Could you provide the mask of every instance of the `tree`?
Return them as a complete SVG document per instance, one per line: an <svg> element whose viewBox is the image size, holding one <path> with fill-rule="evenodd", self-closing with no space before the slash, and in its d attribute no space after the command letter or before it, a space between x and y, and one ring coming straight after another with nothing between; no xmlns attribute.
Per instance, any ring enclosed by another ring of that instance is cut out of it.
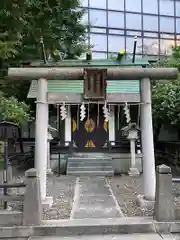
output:
<svg viewBox="0 0 180 240"><path fill-rule="evenodd" d="M3 93L1 91L0 94L0 121L7 120L5 121L10 121L16 123L21 126L22 125L32 120L30 108L28 105L23 102L19 102L15 97L8 97L10 98L5 97Z"/></svg>
<svg viewBox="0 0 180 240"><path fill-rule="evenodd" d="M82 18L85 10L78 9L80 6L79 0L52 0L54 1L46 0L30 0L26 14L26 23L24 31L23 42L23 47L21 53L19 57L22 59L29 59L27 60L39 59L41 55L39 46L41 37L43 37L44 41L45 50L48 57L57 60L59 60L57 56L61 52L65 53L65 58L73 58L77 56L79 57L87 48L85 43L86 37L86 26L81 23Z"/></svg>
<svg viewBox="0 0 180 240"><path fill-rule="evenodd" d="M40 60L42 55L40 45L40 40L43 36L46 55L47 53L49 59L60 60L60 52L63 52L65 58L72 58L79 57L87 48L85 43L86 37L86 26L80 23L84 13L84 10L77 9L80 5L78 0L58 0L54 1L46 0L31 0L27 1L21 0L2 0L0 3L0 16L2 16L0 27L0 35L5 32L7 36L7 39L3 37L0 43L0 68L3 69L7 67L4 64L4 60L1 64L1 59L7 60L9 66L21 66L20 61L27 61ZM30 84L30 82L15 82L2 78L0 79L1 89L7 97L14 95L19 101L25 101ZM6 26L4 31L2 23ZM7 44L12 42L12 46ZM8 45L8 49L4 47ZM14 23L14 16L16 20ZM3 46L1 46L2 42Z"/></svg>
<svg viewBox="0 0 180 240"><path fill-rule="evenodd" d="M172 81L164 81L162 80L153 84L152 87L152 104L154 129L154 133L155 143L158 139L158 136L160 132L162 125L167 126L171 125L176 126L179 131L180 127L180 103L179 105L180 99L180 74L179 74L177 79ZM173 55L168 58L162 62L158 63L157 65L168 67L175 67L179 69L180 70L180 46L173 48L172 54Z"/></svg>
<svg viewBox="0 0 180 240"><path fill-rule="evenodd" d="M24 17L27 7L27 1L21 0L1 0L0 3L0 20L1 18L0 27L0 59L6 60L10 58L14 58L17 54L18 53L22 38L22 33L24 29L25 20Z"/></svg>

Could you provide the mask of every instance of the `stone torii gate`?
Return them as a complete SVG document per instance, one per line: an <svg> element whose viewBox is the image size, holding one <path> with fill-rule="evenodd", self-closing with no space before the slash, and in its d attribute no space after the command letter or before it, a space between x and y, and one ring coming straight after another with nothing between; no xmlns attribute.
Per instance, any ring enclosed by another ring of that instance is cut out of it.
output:
<svg viewBox="0 0 180 240"><path fill-rule="evenodd" d="M151 201L154 201L155 197L155 163L154 150L153 135L152 118L151 95L151 80L167 79L168 80L177 78L178 70L174 68L135 68L109 67L107 70L107 80L117 80L121 79L126 80L140 80L141 102L141 136L142 142L143 164L144 186L144 199ZM46 180L47 158L48 111L47 92L48 80L72 80L76 79L80 80L84 80L84 68L76 67L32 67L28 68L10 68L8 72L8 78L12 80L38 80L38 84L36 108L36 122L35 145L35 166L39 174L40 179L41 195L43 201L47 200L46 193Z"/></svg>

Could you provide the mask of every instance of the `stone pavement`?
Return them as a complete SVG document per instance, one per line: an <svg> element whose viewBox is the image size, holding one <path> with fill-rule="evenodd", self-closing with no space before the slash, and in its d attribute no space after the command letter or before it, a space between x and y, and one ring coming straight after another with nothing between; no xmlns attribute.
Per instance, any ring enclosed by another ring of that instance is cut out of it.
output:
<svg viewBox="0 0 180 240"><path fill-rule="evenodd" d="M76 180L76 184L74 196L74 200L73 207L71 213L71 219L100 218L116 218L124 216L111 189L110 185L108 183L106 178L104 177L88 176L90 177L78 177Z"/></svg>
<svg viewBox="0 0 180 240"><path fill-rule="evenodd" d="M173 240L173 238L169 238L169 236L168 235L166 239L166 236L162 237L157 234L123 234L119 235L86 235L77 236L61 237L62 240L82 240L153 240L151 239L156 240ZM59 240L59 237L31 237L33 238L29 238L29 240Z"/></svg>

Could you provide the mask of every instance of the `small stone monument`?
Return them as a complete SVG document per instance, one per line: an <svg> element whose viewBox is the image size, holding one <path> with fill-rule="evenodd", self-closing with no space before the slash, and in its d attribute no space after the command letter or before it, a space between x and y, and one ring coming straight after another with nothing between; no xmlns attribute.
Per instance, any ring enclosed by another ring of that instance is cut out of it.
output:
<svg viewBox="0 0 180 240"><path fill-rule="evenodd" d="M154 220L163 222L167 222L174 221L175 219L175 210L173 194L172 189L172 178L171 169L170 167L163 164L164 165L157 166L156 171L156 190L154 212Z"/></svg>

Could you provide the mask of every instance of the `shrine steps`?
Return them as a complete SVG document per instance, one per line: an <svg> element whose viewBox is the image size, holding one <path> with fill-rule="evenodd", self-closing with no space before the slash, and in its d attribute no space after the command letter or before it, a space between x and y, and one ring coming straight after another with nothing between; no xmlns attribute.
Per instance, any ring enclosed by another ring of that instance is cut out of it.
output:
<svg viewBox="0 0 180 240"><path fill-rule="evenodd" d="M73 157L68 157L67 168L67 175L84 176L92 175L97 176L110 176L114 175L113 167L112 162L112 158L109 157L103 158L99 156L100 157L81 156L75 156Z"/></svg>

